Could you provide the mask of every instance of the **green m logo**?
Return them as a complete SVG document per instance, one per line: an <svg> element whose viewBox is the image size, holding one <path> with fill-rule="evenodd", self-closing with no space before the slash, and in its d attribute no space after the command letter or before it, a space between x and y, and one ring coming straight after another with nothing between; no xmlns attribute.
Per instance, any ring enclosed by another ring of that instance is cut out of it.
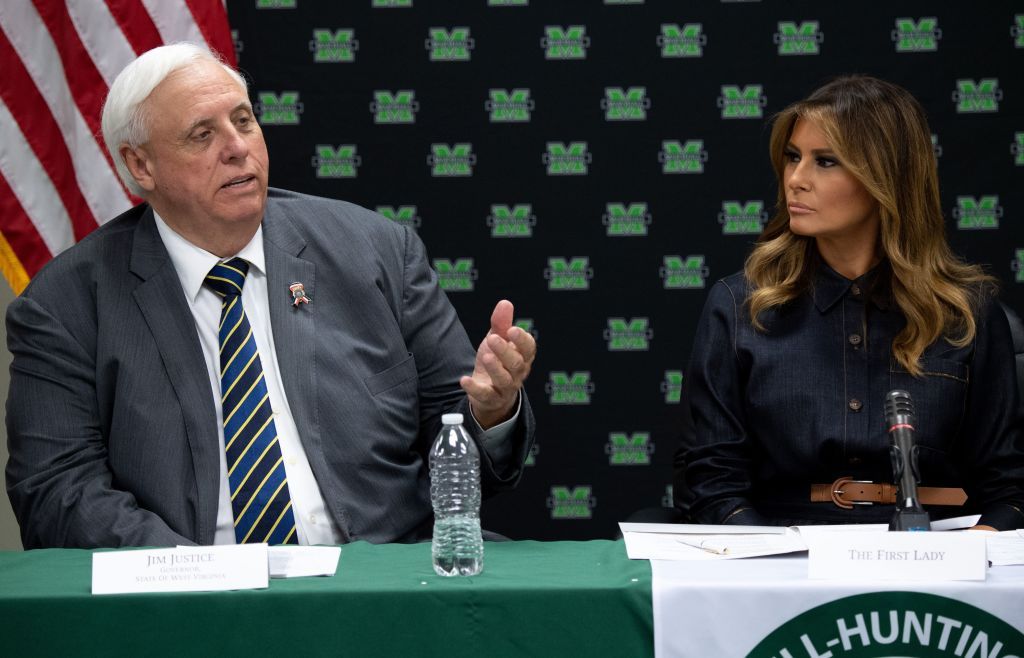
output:
<svg viewBox="0 0 1024 658"><path fill-rule="evenodd" d="M491 204L491 213L487 218L487 224L491 229L491 237L499 238L524 237L532 237L532 228L536 225L536 217L532 212L532 204L517 204L512 206L497 204Z"/></svg>
<svg viewBox="0 0 1024 658"><path fill-rule="evenodd" d="M531 90L527 88L517 88L510 90L491 88L489 92L489 98L485 103L485 108L489 115L489 122L497 123L530 122L531 113L535 106L534 102L531 98Z"/></svg>
<svg viewBox="0 0 1024 658"><path fill-rule="evenodd" d="M299 125L299 116L304 110L303 104L299 100L299 91L284 91L278 96L275 92L260 91L257 95L258 99L256 111L259 115L260 123L266 125Z"/></svg>
<svg viewBox="0 0 1024 658"><path fill-rule="evenodd" d="M778 32L774 34L773 41L778 47L778 55L819 55L819 45L824 41L824 36L819 30L819 21L806 21L799 24L788 21L779 21L778 26Z"/></svg>
<svg viewBox="0 0 1024 658"><path fill-rule="evenodd" d="M650 442L650 434L646 432L637 432L630 434L622 432L610 432L609 440L605 447L605 451L609 456L609 465L648 465L652 462L650 456L654 451L655 445Z"/></svg>
<svg viewBox="0 0 1024 658"><path fill-rule="evenodd" d="M592 510L596 505L596 498L591 495L592 487L588 484L570 489L565 486L551 486L551 494L546 503L551 512L551 519L588 519L592 517Z"/></svg>
<svg viewBox="0 0 1024 658"><path fill-rule="evenodd" d="M1015 157L1015 166L1024 166L1024 132L1016 132L1014 136L1015 138L1015 142L1011 144L1011 152Z"/></svg>
<svg viewBox="0 0 1024 658"><path fill-rule="evenodd" d="M708 154L703 145L703 140L687 140L685 144L675 140L663 140L662 149L658 155L658 160L662 165L662 173L667 174L698 174L704 172L704 164L708 159Z"/></svg>
<svg viewBox="0 0 1024 658"><path fill-rule="evenodd" d="M763 211L763 201L749 201L744 204L738 201L723 201L722 210L718 215L718 220L723 226L722 231L724 235L753 234L759 234L763 229L763 225L767 218L767 213Z"/></svg>
<svg viewBox="0 0 1024 658"><path fill-rule="evenodd" d="M653 330L649 328L649 319L645 317L637 318L631 318L628 322L623 318L612 317L607 319L607 326L602 335L607 342L609 351L645 351L649 349L649 343L653 336Z"/></svg>
<svg viewBox="0 0 1024 658"><path fill-rule="evenodd" d="M415 114L419 108L419 104L415 99L415 92L411 90L399 90L393 94L386 90L374 90L374 101L370 103L370 110L374 115L374 124L410 124L415 122Z"/></svg>
<svg viewBox="0 0 1024 658"><path fill-rule="evenodd" d="M661 49L661 58L698 58L703 56L703 48L707 42L706 36L703 32L703 26L699 23L687 23L681 27L677 24L661 24L661 33L656 40L657 44Z"/></svg>
<svg viewBox="0 0 1024 658"><path fill-rule="evenodd" d="M605 97L601 102L601 108L605 110L605 120L610 121L641 121L646 119L646 112L651 106L650 100L646 95L646 87L631 87L625 90L620 87L605 87Z"/></svg>
<svg viewBox="0 0 1024 658"><path fill-rule="evenodd" d="M589 267L589 257L575 257L568 261L564 258L551 256L548 260L549 266L544 271L544 275L548 282L548 290L589 290L589 281L593 276L593 269Z"/></svg>
<svg viewBox="0 0 1024 658"><path fill-rule="evenodd" d="M592 161L592 155L588 152L588 142L572 142L568 144L560 142L546 142L547 152L542 155L542 161L546 166L546 175L586 175L588 171L588 166Z"/></svg>
<svg viewBox="0 0 1024 658"><path fill-rule="evenodd" d="M1011 269L1015 274L1015 281L1019 283L1024 283L1024 249L1019 248L1015 250L1015 259L1011 263Z"/></svg>
<svg viewBox="0 0 1024 658"><path fill-rule="evenodd" d="M349 63L354 61L355 53L358 49L359 43L354 37L354 29L339 29L334 32L328 29L317 28L313 30L313 38L309 43L309 50L314 53L314 63Z"/></svg>
<svg viewBox="0 0 1024 658"><path fill-rule="evenodd" d="M1017 14L1015 17L1015 24L1011 28L1011 35L1014 39L1015 48L1024 48L1024 14Z"/></svg>
<svg viewBox="0 0 1024 658"><path fill-rule="evenodd" d="M1015 250L1015 259L1011 263L1011 268L1014 273L1015 271L1015 281L1019 283L1024 282L1024 249L1019 248Z"/></svg>
<svg viewBox="0 0 1024 658"><path fill-rule="evenodd" d="M705 257L701 255L688 255L685 260L677 255L668 255L663 257L663 264L659 271L665 289L703 289L710 270L705 263Z"/></svg>
<svg viewBox="0 0 1024 658"><path fill-rule="evenodd" d="M938 47L938 42L942 37L942 31L937 27L938 21L936 17L924 17L915 22L913 18L907 17L895 18L896 29L891 32L891 40L895 42L895 52L929 52L936 51Z"/></svg>
<svg viewBox="0 0 1024 658"><path fill-rule="evenodd" d="M999 204L999 195L987 195L979 198L968 196L957 196L957 207L953 209L953 216L957 221L957 228L961 230L972 230L995 229L999 227L999 220L1003 215L1003 209Z"/></svg>
<svg viewBox="0 0 1024 658"><path fill-rule="evenodd" d="M681 400L681 395L684 376L682 370L666 370L664 373L664 379L660 386L661 393L664 393L664 400L666 404L679 404Z"/></svg>
<svg viewBox="0 0 1024 658"><path fill-rule="evenodd" d="M539 454L539 443L534 443L530 450L526 459L523 466L536 466L536 455Z"/></svg>
<svg viewBox="0 0 1024 658"><path fill-rule="evenodd" d="M551 371L549 375L549 382L545 384L545 392L549 394L549 403L553 405L588 405L591 401L591 395L595 390L590 371L574 372L570 375L563 371Z"/></svg>
<svg viewBox="0 0 1024 658"><path fill-rule="evenodd" d="M297 7L297 0L257 0L256 7L258 9L293 9Z"/></svg>
<svg viewBox="0 0 1024 658"><path fill-rule="evenodd" d="M372 8L409 8L413 6L413 0L372 0L371 5Z"/></svg>
<svg viewBox="0 0 1024 658"><path fill-rule="evenodd" d="M401 225L414 229L421 227L421 219L417 213L417 206L413 205L404 205L399 207L387 206L377 206L376 211L385 217Z"/></svg>
<svg viewBox="0 0 1024 658"><path fill-rule="evenodd" d="M998 103L1003 97L1002 91L999 87L999 81L995 78L987 78L976 82L970 79L957 79L957 90L953 92L952 97L957 104L957 113L985 113L998 111Z"/></svg>
<svg viewBox="0 0 1024 658"><path fill-rule="evenodd" d="M428 165L432 168L431 175L435 177L463 177L472 175L472 168L476 163L476 157L472 152L472 143L458 143L450 146L446 144L436 143L431 145L432 152L427 159Z"/></svg>
<svg viewBox="0 0 1024 658"><path fill-rule="evenodd" d="M582 25L572 25L565 28L558 26L545 26L545 35L541 39L541 47L545 49L545 58L565 60L574 59L586 59L586 50L590 45L590 39L585 33L587 28Z"/></svg>
<svg viewBox="0 0 1024 658"><path fill-rule="evenodd" d="M316 178L356 178L357 170L361 163L361 158L356 153L356 145L348 144L340 145L336 148L330 145L318 144L315 148L315 154L312 158L311 163L315 170Z"/></svg>
<svg viewBox="0 0 1024 658"><path fill-rule="evenodd" d="M429 32L430 36L425 41L425 48L430 51L429 61L470 61L470 50L475 49L475 41L470 36L470 29L466 27L454 27L449 31L441 27L430 27Z"/></svg>
<svg viewBox="0 0 1024 658"><path fill-rule="evenodd" d="M717 100L717 106L722 110L721 119L738 119L761 118L763 114L763 109L767 103L767 99L762 92L762 85L754 84L741 88L735 85L721 85L721 95Z"/></svg>
<svg viewBox="0 0 1024 658"><path fill-rule="evenodd" d="M439 285L445 292L457 292L472 291L474 287L474 282L477 278L477 271L474 267L474 258L459 258L454 261L444 258L437 258L432 261L438 275Z"/></svg>
<svg viewBox="0 0 1024 658"><path fill-rule="evenodd" d="M519 318L514 321L513 325L532 335L535 339L538 337L538 333L534 325L534 320L530 318Z"/></svg>
<svg viewBox="0 0 1024 658"><path fill-rule="evenodd" d="M606 203L606 212L602 217L602 223L607 227L606 236L642 236L647 235L647 228L652 222L652 217L648 210L648 204L644 202L638 202L627 205L620 203Z"/></svg>

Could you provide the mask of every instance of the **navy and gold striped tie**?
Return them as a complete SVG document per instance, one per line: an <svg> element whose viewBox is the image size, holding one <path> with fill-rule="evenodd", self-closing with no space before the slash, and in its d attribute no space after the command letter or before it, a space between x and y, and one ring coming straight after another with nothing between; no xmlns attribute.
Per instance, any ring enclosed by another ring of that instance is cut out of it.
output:
<svg viewBox="0 0 1024 658"><path fill-rule="evenodd" d="M236 539L238 543L297 544L295 525L284 465L263 370L252 329L243 309L241 295L249 265L239 258L215 265L205 279L205 284L223 299L219 331L222 404L225 446Z"/></svg>

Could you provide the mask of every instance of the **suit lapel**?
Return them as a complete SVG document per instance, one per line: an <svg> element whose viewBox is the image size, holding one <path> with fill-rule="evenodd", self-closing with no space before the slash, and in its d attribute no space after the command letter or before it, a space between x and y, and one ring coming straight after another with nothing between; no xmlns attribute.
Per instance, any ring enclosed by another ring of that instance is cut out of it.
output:
<svg viewBox="0 0 1024 658"><path fill-rule="evenodd" d="M130 268L131 272L143 280L132 294L150 330L181 408L196 480L195 502L196 516L195 540L200 544L211 544L214 538L219 497L219 459L220 443L218 439L216 413L213 404L209 378L192 314L185 299L177 273L159 237L151 209L147 208L136 229Z"/></svg>
<svg viewBox="0 0 1024 658"><path fill-rule="evenodd" d="M271 197L268 201L263 223L264 245L267 273L269 311L279 369L293 419L310 465L328 508L332 512L343 541L350 541L348 514L339 504L341 497L337 484L337 474L327 465L320 422L317 366L318 362L317 316L327 308L317 304L316 263L301 257L307 244L306 240L286 213L283 204ZM288 287L295 282L301 283L312 302L295 307Z"/></svg>
<svg viewBox="0 0 1024 658"><path fill-rule="evenodd" d="M263 225L269 311L280 373L297 429L315 472L319 470L312 462L321 455L317 393L316 289L316 264L298 257L307 244L272 197L268 202ZM313 303L293 306L289 285L300 281Z"/></svg>

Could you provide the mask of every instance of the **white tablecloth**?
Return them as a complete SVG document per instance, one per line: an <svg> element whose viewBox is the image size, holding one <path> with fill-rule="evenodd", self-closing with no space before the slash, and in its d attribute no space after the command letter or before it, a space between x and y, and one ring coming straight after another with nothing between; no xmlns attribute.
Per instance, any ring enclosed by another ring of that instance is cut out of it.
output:
<svg viewBox="0 0 1024 658"><path fill-rule="evenodd" d="M990 567L986 582L856 582L808 580L806 555L709 562L652 560L652 587L656 658L856 658L900 656L939 656L983 658L1024 658L1024 566Z"/></svg>

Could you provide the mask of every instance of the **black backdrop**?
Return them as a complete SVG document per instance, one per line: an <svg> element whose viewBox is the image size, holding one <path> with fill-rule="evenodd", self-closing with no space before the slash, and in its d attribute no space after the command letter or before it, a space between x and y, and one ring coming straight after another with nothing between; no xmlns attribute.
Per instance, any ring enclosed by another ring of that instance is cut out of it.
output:
<svg viewBox="0 0 1024 658"><path fill-rule="evenodd" d="M960 255L986 266L1003 281L1003 300L1021 310L1024 278L1024 4L1003 1L847 3L747 1L358 0L228 0L239 65L248 77L272 157L271 185L356 202L414 226L426 244L449 295L474 341L484 336L493 304L504 296L516 304L516 319L535 333L540 351L527 387L539 424L536 450L520 488L484 504L484 525L515 538L574 539L608 537L633 509L668 503L681 378L707 285L740 268L754 238L773 208L776 188L767 158L768 118L837 74L867 72L908 87L927 108L935 138L949 238Z"/></svg>

